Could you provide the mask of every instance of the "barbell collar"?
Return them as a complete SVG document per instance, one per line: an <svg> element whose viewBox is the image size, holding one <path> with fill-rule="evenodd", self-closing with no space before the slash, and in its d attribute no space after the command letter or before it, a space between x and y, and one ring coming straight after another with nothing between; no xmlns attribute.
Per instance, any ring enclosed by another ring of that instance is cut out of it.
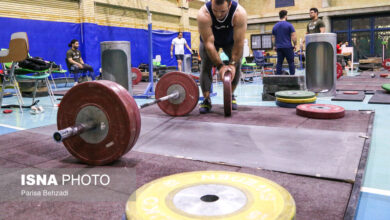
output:
<svg viewBox="0 0 390 220"><path fill-rule="evenodd" d="M99 125L94 122L95 121L91 121L84 123L74 126L69 127L55 132L53 135L54 140L57 142L61 142L66 139L74 136L82 134L84 132L94 129Z"/></svg>

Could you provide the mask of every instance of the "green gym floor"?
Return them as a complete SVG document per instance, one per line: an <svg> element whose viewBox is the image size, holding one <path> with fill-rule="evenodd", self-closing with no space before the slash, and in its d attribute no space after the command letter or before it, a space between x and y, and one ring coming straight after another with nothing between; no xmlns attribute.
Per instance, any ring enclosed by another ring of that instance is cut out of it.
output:
<svg viewBox="0 0 390 220"><path fill-rule="evenodd" d="M390 219L390 143L389 139L390 109L389 105L377 104L367 104L372 95L366 95L364 102L331 101L330 98L318 98L317 103L332 104L343 106L347 110L375 110L375 115L374 124L369 155L360 196L359 204L357 210L356 219L373 219L377 220L384 219ZM9 114L5 114L1 113L0 122L0 135L43 126L55 124L58 107L53 107L48 97L40 97L39 105L43 106L44 112L40 114L30 114L30 109L23 109L23 113L15 107L13 113ZM261 94L263 89L261 78L255 78L254 82L241 83L235 93L239 105L266 106L275 106L274 101L261 101ZM214 84L214 91L218 94L212 98L212 104L222 104L222 84ZM3 99L3 104L17 104L16 96ZM151 100L137 99L136 102L140 105ZM31 104L31 98L23 98L25 104ZM57 85L58 90L67 89L62 85ZM61 98L57 95L56 98Z"/></svg>

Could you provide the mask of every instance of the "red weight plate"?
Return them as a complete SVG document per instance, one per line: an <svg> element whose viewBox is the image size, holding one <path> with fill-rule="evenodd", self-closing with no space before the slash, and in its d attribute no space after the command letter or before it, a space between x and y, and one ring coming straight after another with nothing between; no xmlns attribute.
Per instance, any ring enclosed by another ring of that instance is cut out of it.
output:
<svg viewBox="0 0 390 220"><path fill-rule="evenodd" d="M337 79L339 79L343 74L343 69L341 64L337 62L336 64L337 66Z"/></svg>
<svg viewBox="0 0 390 220"><path fill-rule="evenodd" d="M133 97L128 95L129 94L127 90L120 88L124 88L119 84L116 84L118 91L120 91L120 92L119 96L125 99L124 101L129 104L128 108L133 109L135 110L131 112L134 114L130 117L135 121L136 125L136 131L135 138L132 143L133 144L127 145L130 147L125 151L127 152L131 150L131 149L136 143L138 139L141 129L141 121L140 112L138 106Z"/></svg>
<svg viewBox="0 0 390 220"><path fill-rule="evenodd" d="M343 94L351 95L355 95L360 93L357 91L344 91Z"/></svg>
<svg viewBox="0 0 390 220"><path fill-rule="evenodd" d="M336 105L322 104L304 104L297 106L296 111L297 115L299 115L305 117L319 119L336 119L344 117L345 113L345 109L342 107Z"/></svg>
<svg viewBox="0 0 390 220"><path fill-rule="evenodd" d="M230 72L226 72L224 76L223 82L224 102L224 112L225 116L231 116L232 108L232 88L231 81L232 81Z"/></svg>
<svg viewBox="0 0 390 220"><path fill-rule="evenodd" d="M385 59L382 64L382 66L386 69L390 71L390 58L386 59Z"/></svg>
<svg viewBox="0 0 390 220"><path fill-rule="evenodd" d="M199 89L197 83L187 74L180 72L172 72L165 74L161 77L156 86L155 94L155 98L158 99L168 95L168 90L173 87L180 87L184 93L181 93L181 103L175 103L170 100L163 101L158 103L158 105L162 111L169 115L174 116L183 116L189 114L196 106L198 102L199 98Z"/></svg>
<svg viewBox="0 0 390 220"><path fill-rule="evenodd" d="M142 79L142 75L141 71L137 68L133 68L135 67L131 68L132 74L135 74L136 76L136 77L132 82L133 85L137 85Z"/></svg>
<svg viewBox="0 0 390 220"><path fill-rule="evenodd" d="M81 83L69 90L62 99L58 112L57 119L57 126L59 130L75 125L76 119L80 111L86 107L92 106L97 108L104 113L108 123L108 132L104 139L98 143L91 143L87 142L79 135L69 138L63 141L64 145L71 154L83 162L92 165L103 165L109 163L118 159L129 151L134 145L139 135L140 129L140 117L138 107L134 100L127 91L123 87L116 83L111 81L101 80L102 81L87 82Z"/></svg>
<svg viewBox="0 0 390 220"><path fill-rule="evenodd" d="M386 77L390 76L390 74L380 74L380 77Z"/></svg>

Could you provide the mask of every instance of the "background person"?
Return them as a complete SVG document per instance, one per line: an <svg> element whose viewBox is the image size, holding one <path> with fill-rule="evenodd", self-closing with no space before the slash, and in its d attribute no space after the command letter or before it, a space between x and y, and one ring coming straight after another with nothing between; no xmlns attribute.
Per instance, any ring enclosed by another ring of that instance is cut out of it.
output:
<svg viewBox="0 0 390 220"><path fill-rule="evenodd" d="M181 73L182 69L182 62L184 59L184 51L185 51L184 47L185 45L192 55L192 51L191 49L188 45L186 40L183 37L183 33L181 32L179 32L177 37L172 40L170 52L171 56L172 59L173 57L173 49L175 46L175 55L178 65L178 69Z"/></svg>
<svg viewBox="0 0 390 220"><path fill-rule="evenodd" d="M307 33L305 34L320 33L325 33L325 26L324 22L320 19L319 20L318 15L319 13L317 8L311 8L310 11L310 15L311 21L308 23L307 28Z"/></svg>
<svg viewBox="0 0 390 220"><path fill-rule="evenodd" d="M78 82L78 73L82 72L87 71L90 73L92 80L96 80L95 79L94 71L91 65L85 64L81 56L81 52L78 50L79 46L79 44L78 40L74 39L69 43L68 47L72 47L67 51L66 56L67 64L69 65L70 69L69 71L74 73L74 80L76 85Z"/></svg>
<svg viewBox="0 0 390 220"><path fill-rule="evenodd" d="M297 39L295 30L292 24L287 21L287 16L288 12L285 10L281 10L279 13L280 21L274 25L272 32L275 48L277 52L277 58L276 75L282 75L282 67L284 59L286 57L289 67L289 71L290 75L295 75L294 52L297 43ZM291 40L294 44L292 46Z"/></svg>

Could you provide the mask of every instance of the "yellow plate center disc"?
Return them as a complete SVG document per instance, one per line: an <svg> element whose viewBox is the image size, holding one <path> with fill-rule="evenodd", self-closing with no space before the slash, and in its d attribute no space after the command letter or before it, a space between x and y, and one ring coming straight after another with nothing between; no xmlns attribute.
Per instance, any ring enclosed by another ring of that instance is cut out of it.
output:
<svg viewBox="0 0 390 220"><path fill-rule="evenodd" d="M200 172L191 172L178 174L161 178L144 185L132 194L127 203L126 208L126 215L128 220L167 219L189 220L200 219L219 219L230 220L235 219L240 220L249 219L294 219L296 210L294 201L289 192L279 185L267 179L252 175L241 173L221 171L202 171Z"/></svg>
<svg viewBox="0 0 390 220"><path fill-rule="evenodd" d="M296 104L303 103L301 104L306 103L310 103L315 102L317 98L316 97L301 99L294 99L280 98L278 97L275 99L281 102L288 103Z"/></svg>

